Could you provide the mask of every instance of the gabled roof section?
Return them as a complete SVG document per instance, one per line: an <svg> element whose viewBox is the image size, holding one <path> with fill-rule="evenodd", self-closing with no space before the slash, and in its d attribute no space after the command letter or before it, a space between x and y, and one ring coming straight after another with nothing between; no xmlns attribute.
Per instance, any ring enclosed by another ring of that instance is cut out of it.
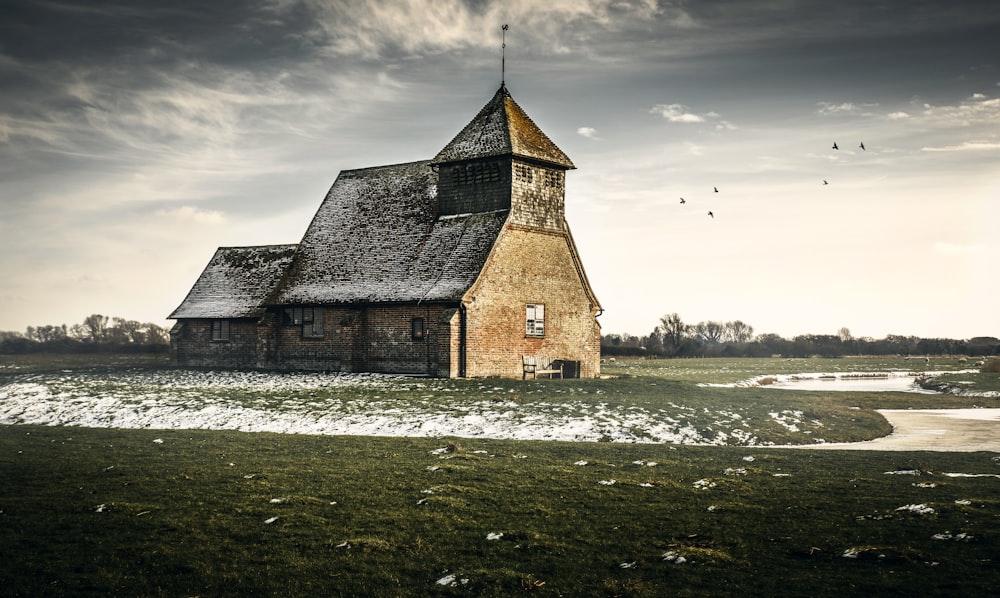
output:
<svg viewBox="0 0 1000 598"><path fill-rule="evenodd" d="M488 157L508 155L536 160L566 169L576 168L568 156L551 141L511 97L505 86L501 86L493 98L477 115L430 163L437 164Z"/></svg>
<svg viewBox="0 0 1000 598"><path fill-rule="evenodd" d="M172 319L191 318L256 318L263 314L262 302L271 293L291 262L297 245L273 245L246 247L224 247L218 249L180 306L168 317Z"/></svg>
<svg viewBox="0 0 1000 598"><path fill-rule="evenodd" d="M287 276L267 303L277 305L302 304L308 305L424 301L458 301L476 279L506 219L507 211L437 217L437 176L428 161L410 163L341 172L305 233Z"/></svg>

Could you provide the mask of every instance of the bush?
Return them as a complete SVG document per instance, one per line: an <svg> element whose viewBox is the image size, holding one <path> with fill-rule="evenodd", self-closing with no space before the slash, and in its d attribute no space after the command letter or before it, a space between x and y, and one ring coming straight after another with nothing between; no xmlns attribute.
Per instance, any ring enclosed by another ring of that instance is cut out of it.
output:
<svg viewBox="0 0 1000 598"><path fill-rule="evenodd" d="M1000 373L1000 358L994 358L986 361L981 368L981 373Z"/></svg>

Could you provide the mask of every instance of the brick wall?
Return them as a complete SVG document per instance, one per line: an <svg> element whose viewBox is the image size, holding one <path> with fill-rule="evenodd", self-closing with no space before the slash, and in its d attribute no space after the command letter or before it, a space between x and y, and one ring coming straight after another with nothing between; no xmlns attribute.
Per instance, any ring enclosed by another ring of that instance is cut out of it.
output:
<svg viewBox="0 0 1000 598"><path fill-rule="evenodd" d="M577 270L568 232L545 231L508 224L502 232L480 279L467 296L466 374L471 377L486 376L522 377L522 354L581 361L580 377L597 377L600 372L600 328L595 316L596 306L592 305L583 280ZM545 333L543 337L526 336L525 308L530 302L545 305Z"/></svg>
<svg viewBox="0 0 1000 598"><path fill-rule="evenodd" d="M280 313L262 321L261 339L274 339L262 344L260 367L284 370L303 370L424 374L437 376L450 374L451 336L450 323L455 311L454 307L438 304L367 305L359 308L327 307L323 310L323 337L317 338L304 337L302 324L281 323ZM413 318L423 318L423 338L413 338Z"/></svg>
<svg viewBox="0 0 1000 598"><path fill-rule="evenodd" d="M171 345L174 362L178 366L237 368L252 368L257 366L257 323L253 320L230 320L230 333L228 341L212 341L212 319L184 319L177 322L171 331Z"/></svg>

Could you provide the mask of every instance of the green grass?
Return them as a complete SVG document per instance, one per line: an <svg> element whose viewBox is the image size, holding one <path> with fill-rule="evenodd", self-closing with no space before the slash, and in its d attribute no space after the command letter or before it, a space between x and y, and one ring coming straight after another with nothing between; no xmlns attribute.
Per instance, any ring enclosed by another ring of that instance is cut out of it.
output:
<svg viewBox="0 0 1000 598"><path fill-rule="evenodd" d="M301 595L507 595L530 591L539 595L608 596L986 595L1000 582L1000 484L996 478L946 477L945 472L1000 474L1000 458L994 454L819 452L785 449L498 441L493 440L326 437L198 431L110 430L9 426L0 428L0 550L0 584L4 595L296 596ZM935 512L921 515L898 508L923 504ZM456 588L435 583L455 573ZM687 560L680 565L663 559L671 553ZM452 442L455 452L437 451Z"/></svg>
<svg viewBox="0 0 1000 598"><path fill-rule="evenodd" d="M0 427L0 596L449 596L504 596L525 593L547 596L856 596L989 595L1000 583L1000 455L989 453L818 451L731 446L513 441L466 438L400 438L290 435L193 430L131 430L11 425ZM700 383L732 383L763 374L923 369L923 360L873 359L848 360L750 360L734 359L619 361L605 366L613 380L488 381L402 380L377 389L309 388L304 391L233 387L190 387L177 392L195 402L202 395L280 410L304 393L315 405L379 398L457 410L455 400L516 402L519 410L600 403L686 417L693 427L718 428L719 413L736 413L761 440L807 442L821 431L827 441L870 438L889 431L876 408L1000 406L998 398L898 393L825 393L753 388L707 388ZM0 386L28 379L72 396L94 393L150 393L156 389L128 385L133 372L170 375L171 369L116 363L45 363L28 361L0 371ZM804 432L792 434L767 414L801 410ZM989 388L997 373L958 375L980 388ZM965 369L932 360L929 371ZM946 473L984 474L988 477L949 477Z"/></svg>

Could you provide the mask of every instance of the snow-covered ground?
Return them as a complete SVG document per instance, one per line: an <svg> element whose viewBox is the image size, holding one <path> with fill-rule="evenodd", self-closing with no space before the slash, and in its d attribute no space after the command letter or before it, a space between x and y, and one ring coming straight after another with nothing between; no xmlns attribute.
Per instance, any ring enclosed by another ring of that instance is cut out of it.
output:
<svg viewBox="0 0 1000 598"><path fill-rule="evenodd" d="M708 438L682 418L635 407L612 406L599 401L581 401L568 396L566 402L517 402L507 389L481 384L477 394L489 399L470 400L447 380L418 379L369 374L279 374L248 372L209 372L182 370L105 373L72 372L26 375L0 387L0 424L24 424L153 429L210 429L332 435L414 436L423 437L454 436L504 439L761 445L736 413L719 413L714 416L717 431ZM350 392L329 393L338 389Z"/></svg>
<svg viewBox="0 0 1000 598"><path fill-rule="evenodd" d="M583 400L568 387L550 387L547 392L566 392L566 401L519 401L510 387L499 387L486 380L477 385L474 401L454 381L369 374L283 374L252 372L212 372L179 370L100 372L74 371L16 376L0 387L0 423L148 429L208 429L309 434L436 437L447 436L534 440L636 442L714 445L767 446L740 413L724 410L696 414L693 408L671 403L664 409L652 410L636 406L611 405L592 395ZM851 444L807 444L814 447L884 450L1000 450L1000 409L883 411L894 427L893 435L870 442ZM805 420L801 411L787 410L768 414L771 420L792 433L801 433L803 443L824 442L813 434L822 425ZM814 379L828 375L806 374L790 378ZM759 385L761 377L738 385Z"/></svg>

